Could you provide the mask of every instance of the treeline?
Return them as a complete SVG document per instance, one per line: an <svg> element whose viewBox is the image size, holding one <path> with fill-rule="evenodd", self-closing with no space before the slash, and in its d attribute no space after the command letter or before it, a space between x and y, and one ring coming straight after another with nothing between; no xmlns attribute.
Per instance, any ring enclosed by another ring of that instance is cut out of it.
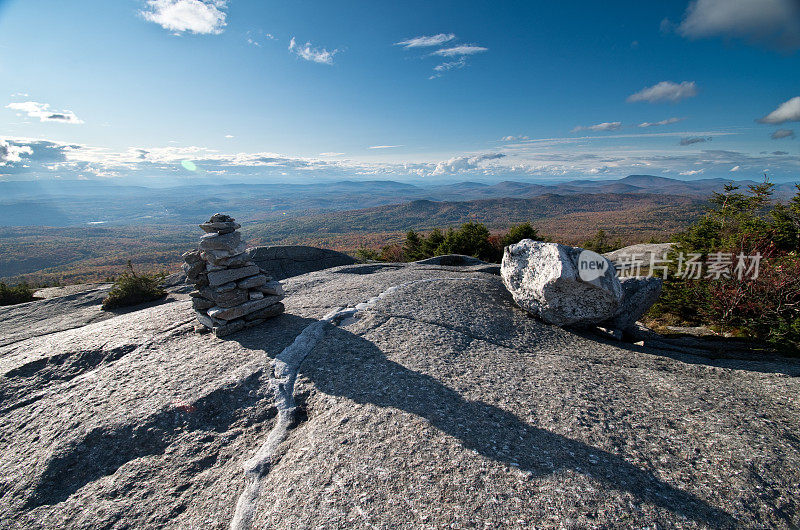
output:
<svg viewBox="0 0 800 530"><path fill-rule="evenodd" d="M474 257L489 262L500 263L505 246L516 243L524 239L545 240L529 222L513 225L508 231L502 234L491 234L487 227L479 222L466 222L458 228L449 228L444 231L438 228L425 235L413 230L407 232L404 242L387 245L378 250L361 247L356 252L356 257L362 261L409 262L449 254L460 254Z"/></svg>
<svg viewBox="0 0 800 530"><path fill-rule="evenodd" d="M31 301L34 299L33 294L33 289L26 283L21 283L15 286L9 286L2 282L0 282L0 306L17 304Z"/></svg>
<svg viewBox="0 0 800 530"><path fill-rule="evenodd" d="M502 259L504 247L526 239L541 241L553 241L550 237L541 235L529 222L513 225L506 232L499 234L491 234L487 227L479 222L467 222L457 228L452 227L444 230L436 228L426 235L413 230L407 231L404 242L386 245L379 249L373 249L363 246L356 250L355 257L361 261L410 262L443 255L456 254L471 256L488 262L499 263ZM605 230L600 229L594 236L582 242L579 246L600 253L606 253L623 246L620 238L612 239Z"/></svg>

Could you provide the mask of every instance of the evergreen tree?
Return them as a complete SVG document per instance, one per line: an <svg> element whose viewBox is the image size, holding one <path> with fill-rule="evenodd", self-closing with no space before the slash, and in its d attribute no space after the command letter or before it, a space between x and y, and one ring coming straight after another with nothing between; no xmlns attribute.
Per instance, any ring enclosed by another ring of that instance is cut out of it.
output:
<svg viewBox="0 0 800 530"><path fill-rule="evenodd" d="M541 240L541 239L537 231L528 221L517 225L513 225L503 237L502 240L502 246L505 247L519 242L524 239Z"/></svg>
<svg viewBox="0 0 800 530"><path fill-rule="evenodd" d="M413 230L409 230L406 234L406 239L403 245L403 255L405 261L416 261L424 258L422 248L422 240L418 234Z"/></svg>

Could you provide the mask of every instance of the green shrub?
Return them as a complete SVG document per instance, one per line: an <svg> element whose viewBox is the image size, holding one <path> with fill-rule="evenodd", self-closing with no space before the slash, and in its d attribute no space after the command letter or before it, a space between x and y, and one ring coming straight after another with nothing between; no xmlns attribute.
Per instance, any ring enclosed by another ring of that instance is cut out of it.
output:
<svg viewBox="0 0 800 530"><path fill-rule="evenodd" d="M537 230L528 222L516 225L513 225L501 239L501 243L503 247L515 244L525 239L540 241L544 240L544 238L540 237Z"/></svg>
<svg viewBox="0 0 800 530"><path fill-rule="evenodd" d="M33 290L29 287L27 283L22 283L12 287L8 286L4 283L0 281L0 306L11 305L32 301L34 299L33 294Z"/></svg>
<svg viewBox="0 0 800 530"><path fill-rule="evenodd" d="M449 228L445 234L442 242L436 249L434 255L458 254L470 256L489 262L499 262L500 256L498 249L491 244L489 231L483 223L475 222L467 222L457 229Z"/></svg>
<svg viewBox="0 0 800 530"><path fill-rule="evenodd" d="M749 186L745 193L738 192L739 187L731 183L725 186L723 193L715 193L709 202L709 209L703 218L683 232L676 235L672 256L673 264L678 254L696 253L705 257L714 252L749 256L761 254L759 273L755 279L752 275L739 278L734 275L717 279L689 279L677 277L674 266L663 285L661 296L648 313L648 319L675 324L706 325L720 331L751 338L785 353L800 353L800 218L800 190L788 204L775 203L771 198L773 185L766 180L762 183Z"/></svg>
<svg viewBox="0 0 800 530"><path fill-rule="evenodd" d="M141 274L137 275L134 270L130 261L127 263L131 271L122 274L115 282L109 294L104 300L101 307L106 310L135 305L146 302L157 300L166 296L166 291L161 288L160 285L166 274L153 274L155 275Z"/></svg>
<svg viewBox="0 0 800 530"><path fill-rule="evenodd" d="M378 251L374 250L363 245L355 250L355 258L358 262L362 263L366 263L372 261L378 261L380 258L380 254Z"/></svg>

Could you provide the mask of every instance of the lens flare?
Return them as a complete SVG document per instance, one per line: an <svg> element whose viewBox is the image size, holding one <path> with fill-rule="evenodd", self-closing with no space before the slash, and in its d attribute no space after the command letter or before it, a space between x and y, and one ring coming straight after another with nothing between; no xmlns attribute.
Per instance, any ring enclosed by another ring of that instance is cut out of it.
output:
<svg viewBox="0 0 800 530"><path fill-rule="evenodd" d="M196 166L192 161L188 160L182 160L181 165L186 169L193 172L197 170Z"/></svg>

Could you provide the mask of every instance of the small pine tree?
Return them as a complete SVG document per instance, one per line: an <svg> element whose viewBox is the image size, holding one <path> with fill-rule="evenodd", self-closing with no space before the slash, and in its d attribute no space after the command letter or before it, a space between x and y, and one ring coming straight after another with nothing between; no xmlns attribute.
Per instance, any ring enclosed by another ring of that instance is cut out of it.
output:
<svg viewBox="0 0 800 530"><path fill-rule="evenodd" d="M413 230L409 230L406 234L406 239L402 248L404 261L416 261L423 258L422 243L421 237Z"/></svg>
<svg viewBox="0 0 800 530"><path fill-rule="evenodd" d="M541 239L537 231L528 221L517 225L513 225L503 237L502 242L503 247L518 243L524 239L529 239L537 241Z"/></svg>
<svg viewBox="0 0 800 530"><path fill-rule="evenodd" d="M443 243L445 238L444 235L440 229L436 228L425 238L421 242L421 247L422 257L426 258L435 256L439 248Z"/></svg>
<svg viewBox="0 0 800 530"><path fill-rule="evenodd" d="M594 237L582 243L579 247L602 254L616 249L622 247L622 243L619 239L612 241L604 229L599 229Z"/></svg>

